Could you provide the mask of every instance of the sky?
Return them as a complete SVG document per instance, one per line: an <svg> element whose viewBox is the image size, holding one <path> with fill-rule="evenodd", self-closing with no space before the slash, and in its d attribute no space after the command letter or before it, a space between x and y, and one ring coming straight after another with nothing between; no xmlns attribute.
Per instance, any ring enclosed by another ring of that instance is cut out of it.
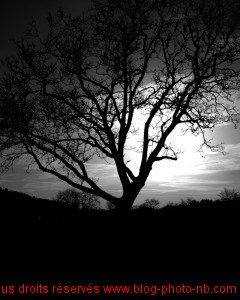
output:
<svg viewBox="0 0 240 300"><path fill-rule="evenodd" d="M183 137L175 136L174 143L184 150L177 161L167 161L156 163L143 189L136 200L136 204L141 203L143 200L153 198L159 200L162 206L170 202L177 202L184 200L188 197L198 200L205 199L217 199L220 192L225 188L240 190L240 130L238 126L235 130L233 124L226 124L216 128L213 132L207 132L207 136L213 139L213 143L218 143L223 142L225 147L225 154L211 152L206 150L203 158L197 151L201 142L199 137L194 137L190 135ZM20 38L32 18L36 19L39 25L44 27L46 16L48 12L55 13L60 6L67 12L76 14L80 11L82 7L86 7L89 1L70 0L32 1L1 0L0 21L0 35L1 39L0 50L0 58L14 54L14 48L10 38ZM0 175L0 185L1 187L26 193L37 197L50 199L54 198L59 190L63 190L70 187L68 185L49 174L41 172L35 167L31 167L30 172L26 172L26 164L23 160L15 163L14 168L6 173ZM100 180L101 187L116 195L121 195L121 186L114 166L99 160L93 160L86 165L91 175L102 178ZM135 153L129 153L130 164L133 169L136 168L139 162L139 155ZM236 101L240 102L239 97Z"/></svg>

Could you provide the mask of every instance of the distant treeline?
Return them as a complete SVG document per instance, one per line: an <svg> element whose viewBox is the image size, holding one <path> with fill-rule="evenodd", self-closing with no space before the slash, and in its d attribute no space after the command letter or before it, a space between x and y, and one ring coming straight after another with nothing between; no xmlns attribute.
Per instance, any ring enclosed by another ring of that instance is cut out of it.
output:
<svg viewBox="0 0 240 300"><path fill-rule="evenodd" d="M21 214L33 215L33 217L40 219L47 216L61 216L79 212L84 210L75 205L74 206L69 202L60 201L56 199L50 200L38 198L34 196L33 197L27 194L15 191L10 191L6 188L4 189L0 187L0 206L2 214L7 213L23 215ZM199 201L192 198L187 198L186 200L182 200L178 203L169 203L166 205L161 207L159 201L155 199L147 199L141 204L133 207L132 211L157 211L161 212L181 210L191 211L200 210L215 209L225 207L233 208L235 206L240 207L240 195L238 191L225 188L219 195L219 200L203 199ZM98 213L104 213L104 211L114 211L114 206L110 205L107 205L106 209L99 207L94 207L94 209L83 209L90 211L98 211Z"/></svg>

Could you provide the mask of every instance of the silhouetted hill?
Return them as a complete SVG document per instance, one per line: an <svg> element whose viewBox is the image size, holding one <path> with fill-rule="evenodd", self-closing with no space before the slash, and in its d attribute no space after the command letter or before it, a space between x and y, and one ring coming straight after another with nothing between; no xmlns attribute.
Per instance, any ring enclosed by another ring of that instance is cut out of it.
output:
<svg viewBox="0 0 240 300"><path fill-rule="evenodd" d="M1 222L6 221L10 222L14 222L18 221L20 226L26 224L30 225L35 223L39 223L42 221L52 221L53 219L60 218L65 215L70 213L71 211L70 207L66 204L61 202L33 197L27 194L14 191L11 191L0 189L0 210Z"/></svg>
<svg viewBox="0 0 240 300"><path fill-rule="evenodd" d="M200 276L204 276L213 272L219 274L238 271L240 266L238 241L240 201L218 201L204 200L200 202L194 201L187 205L177 205L167 206L157 210L144 208L129 211L123 215L115 211L97 210L74 210L61 203L50 200L34 198L23 194L1 191L1 199L0 203L1 215L2 261L7 263L6 269L1 266L3 270L16 270L30 274L50 274L55 271L62 276L71 276L71 274L77 274L86 278L93 276L101 276L105 278L111 274L112 278L130 278L134 279L149 278L163 274L165 279L172 274L179 274L184 277L193 272Z"/></svg>

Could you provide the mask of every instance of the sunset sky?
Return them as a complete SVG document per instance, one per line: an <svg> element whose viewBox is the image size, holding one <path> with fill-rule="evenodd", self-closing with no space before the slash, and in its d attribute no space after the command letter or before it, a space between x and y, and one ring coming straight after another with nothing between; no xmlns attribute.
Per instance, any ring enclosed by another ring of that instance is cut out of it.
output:
<svg viewBox="0 0 240 300"><path fill-rule="evenodd" d="M213 144L223 142L225 145L225 154L211 152L206 150L203 158L197 151L200 144L200 137L194 137L189 134L183 137L175 136L174 139L175 143L184 150L180 156L178 161L167 161L156 163L148 180L137 200L139 202L149 198L154 198L159 200L163 205L169 202L174 202L191 197L199 200L203 198L216 199L218 194L225 188L240 190L240 131L239 126L236 130L232 124L226 124L216 128L213 132L208 132L207 136L213 139ZM74 0L48 1L15 1L5 1L1 1L0 20L0 35L1 39L0 50L0 56L1 58L14 53L14 48L10 38L19 38L22 34L27 24L34 17L40 24L44 24L46 15L49 11L54 12L60 7L75 14L85 5L83 1ZM58 191L68 188L68 185L49 174L40 172L37 168L32 167L29 173L26 172L26 164L23 160L15 163L14 169L4 174L0 174L0 185L1 187L19 191L38 197L50 199L56 195ZM92 176L101 178L99 183L106 190L120 196L121 192L121 188L114 165L108 164L102 161L95 159L87 164L87 168ZM128 158L133 169L139 163L139 154L129 153ZM240 96L237 95L238 107L240 107Z"/></svg>

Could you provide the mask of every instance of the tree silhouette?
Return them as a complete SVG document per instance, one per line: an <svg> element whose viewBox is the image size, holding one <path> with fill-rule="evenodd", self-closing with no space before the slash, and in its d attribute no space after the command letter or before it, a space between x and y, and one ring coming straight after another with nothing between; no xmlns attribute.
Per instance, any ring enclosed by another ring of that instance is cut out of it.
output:
<svg viewBox="0 0 240 300"><path fill-rule="evenodd" d="M147 199L138 207L143 208L158 209L160 208L160 202L158 200L154 199Z"/></svg>
<svg viewBox="0 0 240 300"><path fill-rule="evenodd" d="M59 191L55 199L54 200L67 203L70 207L78 209L98 209L100 206L100 202L96 196L80 191L80 192L74 189L70 188L63 191Z"/></svg>
<svg viewBox="0 0 240 300"><path fill-rule="evenodd" d="M0 81L0 139L1 167L3 171L10 168L15 160L26 155L43 171L50 173L65 181L74 188L101 197L123 210L131 208L137 196L145 184L153 165L163 160L177 160L179 152L168 140L177 127L185 133L190 130L194 135L203 135L203 144L215 151L222 150L220 145L213 145L206 139L205 130L230 121L236 124L237 111L234 105L234 96L238 89L240 41L239 36L240 10L238 1L224 0L185 0L181 1L167 0L107 0L96 1L89 12L76 17L59 12L58 18L48 17L48 33L44 36L39 32L36 22L31 23L24 40L14 42L18 51L17 56L6 59L5 66L8 70ZM118 197L103 189L91 175L87 167L87 162L97 156L115 165L122 187L122 195ZM127 141L135 136L139 139L139 145L132 146L132 150L141 153L138 174L132 170L126 158ZM136 120L141 114L142 131L138 126Z"/></svg>
<svg viewBox="0 0 240 300"><path fill-rule="evenodd" d="M237 190L233 189L224 188L224 190L218 195L220 200L235 200L240 199L240 194Z"/></svg>

